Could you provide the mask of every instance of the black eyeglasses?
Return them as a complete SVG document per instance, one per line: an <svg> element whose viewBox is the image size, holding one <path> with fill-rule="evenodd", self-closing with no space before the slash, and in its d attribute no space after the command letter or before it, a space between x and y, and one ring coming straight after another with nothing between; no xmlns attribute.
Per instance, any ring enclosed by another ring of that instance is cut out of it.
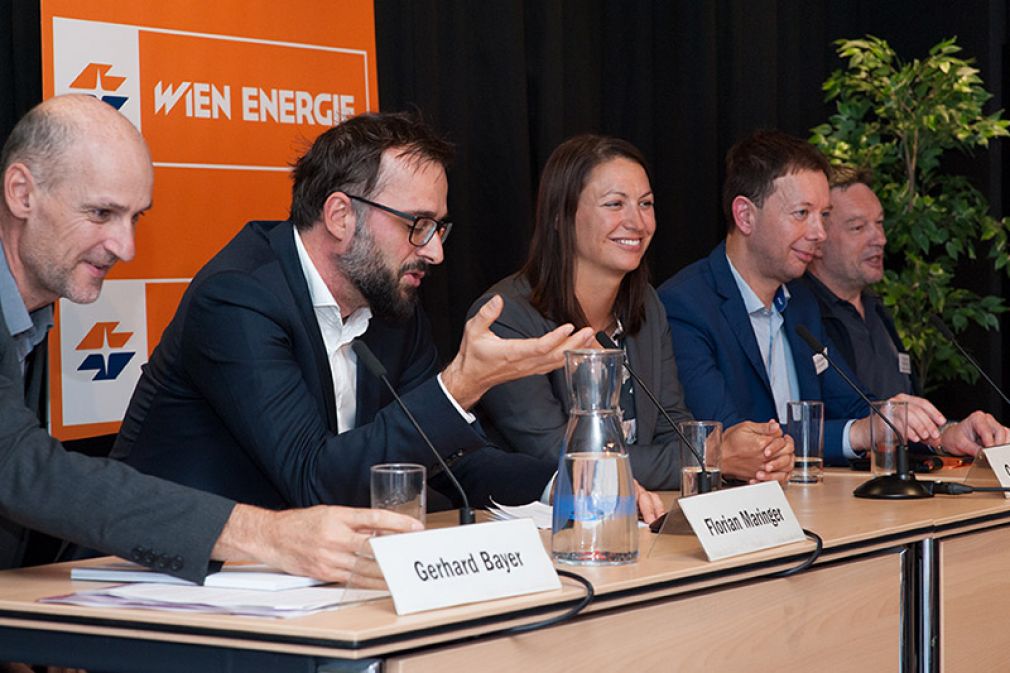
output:
<svg viewBox="0 0 1010 673"><path fill-rule="evenodd" d="M433 237L437 233L443 244L448 238L452 228L452 222L439 220L429 216L421 216L403 212L352 194L347 194L348 198L355 200L370 206L384 211L410 222L409 227L410 229L408 239L411 244L417 247L424 247Z"/></svg>

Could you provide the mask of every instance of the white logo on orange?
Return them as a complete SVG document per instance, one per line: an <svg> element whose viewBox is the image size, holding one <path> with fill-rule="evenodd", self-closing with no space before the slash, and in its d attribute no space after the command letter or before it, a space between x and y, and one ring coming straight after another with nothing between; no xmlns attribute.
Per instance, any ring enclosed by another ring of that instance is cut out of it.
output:
<svg viewBox="0 0 1010 673"><path fill-rule="evenodd" d="M286 124L333 126L356 114L354 95L327 92L319 93L290 89L262 88L254 86L241 86L241 121ZM155 114L170 115L180 101L184 102L183 110L186 117L217 119L221 118L232 119L232 86L227 84L222 85L206 82L194 82L166 83L159 80L153 88Z"/></svg>

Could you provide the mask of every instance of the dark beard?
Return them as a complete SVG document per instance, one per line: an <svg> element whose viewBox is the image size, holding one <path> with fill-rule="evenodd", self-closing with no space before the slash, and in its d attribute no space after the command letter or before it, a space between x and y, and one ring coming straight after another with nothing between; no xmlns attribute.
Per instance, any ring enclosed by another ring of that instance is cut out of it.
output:
<svg viewBox="0 0 1010 673"><path fill-rule="evenodd" d="M356 288L366 301L374 316L393 323L404 323L413 316L417 299L416 288L408 287L400 285L400 277L408 271L426 271L429 265L425 262L419 261L402 266L396 275L386 266L367 226L358 226L355 232L355 236L348 251L340 258L340 266L344 275Z"/></svg>

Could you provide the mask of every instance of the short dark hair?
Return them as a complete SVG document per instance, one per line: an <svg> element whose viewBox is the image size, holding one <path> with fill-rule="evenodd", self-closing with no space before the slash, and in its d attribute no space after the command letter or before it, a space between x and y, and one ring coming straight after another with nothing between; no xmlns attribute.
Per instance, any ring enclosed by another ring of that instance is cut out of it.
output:
<svg viewBox="0 0 1010 673"><path fill-rule="evenodd" d="M59 176L62 156L74 137L75 131L67 114L60 114L49 105L36 105L19 120L7 138L0 153L0 174L4 173L13 163L23 163L29 168L36 183L42 185L55 182Z"/></svg>
<svg viewBox="0 0 1010 673"><path fill-rule="evenodd" d="M730 227L734 226L732 203L737 196L745 196L760 208L766 199L772 192L774 181L780 177L805 170L821 172L830 179L831 167L824 155L809 142L776 130L759 130L734 145L726 155L726 176L722 194L724 214Z"/></svg>
<svg viewBox="0 0 1010 673"><path fill-rule="evenodd" d="M386 150L396 148L401 150L399 156L408 157L420 163L432 162L446 167L452 159L453 151L452 145L436 134L418 115L411 113L366 113L350 119L326 131L318 137L307 152L295 162L293 173L292 198L289 219L299 229L308 229L319 219L326 200L333 192L342 191L367 198L372 195L378 183L381 157Z"/></svg>
<svg viewBox="0 0 1010 673"><path fill-rule="evenodd" d="M580 135L565 141L552 152L541 175L536 207L534 230L528 258L520 272L531 286L530 302L544 316L559 323L569 322L580 328L589 324L575 294L575 219L580 197L594 168L613 158L624 158L639 164L650 175L643 156L635 146L622 139L596 135ZM645 299L649 281L648 267L644 259L638 268L623 277L615 304L615 312L627 334L637 334L645 320Z"/></svg>
<svg viewBox="0 0 1010 673"><path fill-rule="evenodd" d="M873 173L871 169L843 164L833 166L829 181L830 188L845 190L857 184L862 184L872 189L873 181Z"/></svg>

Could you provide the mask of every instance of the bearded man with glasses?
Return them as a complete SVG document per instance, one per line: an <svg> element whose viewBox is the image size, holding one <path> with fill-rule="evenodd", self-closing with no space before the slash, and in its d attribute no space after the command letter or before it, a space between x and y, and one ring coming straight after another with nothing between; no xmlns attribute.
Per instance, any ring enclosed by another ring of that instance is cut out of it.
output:
<svg viewBox="0 0 1010 673"><path fill-rule="evenodd" d="M112 454L145 472L272 509L320 504L369 505L369 466L389 462L436 463L433 456L383 386L358 362L350 343L359 338L369 346L439 452L451 462L473 505L485 504L490 497L515 504L539 498L557 465L492 449L468 410L495 384L559 368L565 350L589 346L592 331L563 326L539 339L501 340L488 330L502 309L502 298L495 297L467 324L459 353L441 373L427 318L416 300L416 291L431 266L441 263L451 225L446 219L450 146L414 117L400 114L365 114L324 132L294 167L292 203L288 222L251 222L196 275L138 383ZM428 483L452 500L447 481L441 475Z"/></svg>

